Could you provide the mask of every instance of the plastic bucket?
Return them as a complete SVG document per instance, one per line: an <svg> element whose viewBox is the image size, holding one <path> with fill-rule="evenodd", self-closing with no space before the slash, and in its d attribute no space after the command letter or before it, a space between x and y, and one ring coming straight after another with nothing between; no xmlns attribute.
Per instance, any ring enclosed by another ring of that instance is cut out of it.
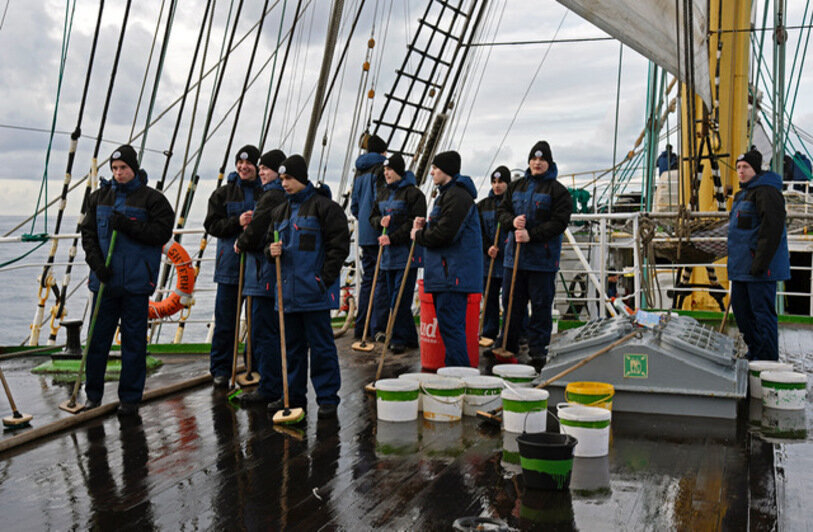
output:
<svg viewBox="0 0 813 532"><path fill-rule="evenodd" d="M423 392L423 413L424 419L440 422L448 422L459 421L462 416L462 410L466 388L464 382L460 379L445 377L438 377L421 383L421 388Z"/></svg>
<svg viewBox="0 0 813 532"><path fill-rule="evenodd" d="M547 413L547 402L549 395L548 391L532 388L514 388L501 391L501 396L503 407L503 425L505 431L517 433L537 433L546 431Z"/></svg>
<svg viewBox="0 0 813 532"><path fill-rule="evenodd" d="M375 382L376 394L377 415L379 420L392 422L413 421L417 419L418 413L419 383L409 379L382 379Z"/></svg>
<svg viewBox="0 0 813 532"><path fill-rule="evenodd" d="M517 442L518 434L509 432L503 432L503 442L501 464L505 471L510 473L517 474L522 473L519 449Z"/></svg>
<svg viewBox="0 0 813 532"><path fill-rule="evenodd" d="M440 376L464 379L467 377L479 376L480 372L478 368L458 366L453 366L451 367L442 367L437 370L437 375Z"/></svg>
<svg viewBox="0 0 813 532"><path fill-rule="evenodd" d="M762 402L764 407L786 410L800 410L805 408L807 392L807 378L806 374L789 371L764 371L760 373L762 390Z"/></svg>
<svg viewBox="0 0 813 532"><path fill-rule="evenodd" d="M532 382L537 375L534 367L529 365L521 364L499 364L492 367L492 373L506 381L513 387L529 388L532 387Z"/></svg>
<svg viewBox="0 0 813 532"><path fill-rule="evenodd" d="M406 373L399 375L398 379L405 379L412 380L420 384L421 383L427 380L435 379L438 377L434 374L428 373L413 372L415 373ZM418 412L423 412L423 391L421 390L419 394L418 403Z"/></svg>
<svg viewBox="0 0 813 532"><path fill-rule="evenodd" d="M376 445L375 450L376 456L381 457L401 456L413 454L418 451L418 427L417 423L407 423L383 421L379 419L376 426Z"/></svg>
<svg viewBox="0 0 813 532"><path fill-rule="evenodd" d="M581 404L587 406L593 406L612 410L612 400L614 396L614 387L610 384L606 383L585 381L583 382L574 382L567 384L565 392L565 400L570 403Z"/></svg>
<svg viewBox="0 0 813 532"><path fill-rule="evenodd" d="M760 377L761 372L766 371L793 371L792 364L775 361L757 360L749 361L749 396L757 399L762 398L762 389Z"/></svg>
<svg viewBox="0 0 813 532"><path fill-rule="evenodd" d="M526 486L533 489L552 490L568 490L573 466L573 450L578 442L572 435L542 432L533 434L523 433L517 438L520 453L521 465Z"/></svg>
<svg viewBox="0 0 813 532"><path fill-rule="evenodd" d="M762 436L769 441L778 442L807 439L807 423L805 410L786 410L770 408L763 408L760 426Z"/></svg>
<svg viewBox="0 0 813 532"><path fill-rule="evenodd" d="M500 395L503 389L503 382L501 378L490 376L477 376L470 376L463 379L466 386L463 408L463 414L469 416L476 416L477 410L489 411L498 408L503 404Z"/></svg>
<svg viewBox="0 0 813 532"><path fill-rule="evenodd" d="M559 418L560 432L574 436L579 442L574 451L574 456L581 457L595 457L606 456L609 451L609 444L611 412L603 408L585 406L580 404L560 403L557 407L557 414Z"/></svg>
<svg viewBox="0 0 813 532"><path fill-rule="evenodd" d="M433 371L445 366L445 348L438 327L432 295L424 292L423 280L419 280L420 320L420 331L419 335L421 360L422 368ZM479 339L478 334L481 293L468 294L466 317L466 338L467 350L471 367L475 368L479 366Z"/></svg>

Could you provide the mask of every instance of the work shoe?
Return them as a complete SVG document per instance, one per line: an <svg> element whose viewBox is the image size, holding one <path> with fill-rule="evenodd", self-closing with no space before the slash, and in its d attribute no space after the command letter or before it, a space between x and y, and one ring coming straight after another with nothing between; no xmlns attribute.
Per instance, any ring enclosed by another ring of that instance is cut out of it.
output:
<svg viewBox="0 0 813 532"><path fill-rule="evenodd" d="M138 403L121 402L118 407L117 411L117 415L122 416L131 416L138 415L139 406Z"/></svg>
<svg viewBox="0 0 813 532"><path fill-rule="evenodd" d="M102 402L98 401L87 400L84 406L84 410L88 410L96 408L100 406Z"/></svg>
<svg viewBox="0 0 813 532"><path fill-rule="evenodd" d="M225 375L217 375L213 377L213 387L217 389L227 389L229 386L229 377Z"/></svg>
<svg viewBox="0 0 813 532"><path fill-rule="evenodd" d="M244 393L239 396L239 401L242 406L249 406L266 405L273 401L258 390L255 390L250 392Z"/></svg>
<svg viewBox="0 0 813 532"><path fill-rule="evenodd" d="M394 354L401 354L405 352L406 350L406 346L402 344L391 343L389 346L389 350Z"/></svg>
<svg viewBox="0 0 813 532"><path fill-rule="evenodd" d="M325 404L320 404L318 410L318 419L332 419L337 417L337 410L338 404L333 404L327 403Z"/></svg>
<svg viewBox="0 0 813 532"><path fill-rule="evenodd" d="M377 332L374 336L374 341L380 343L381 343L385 342L386 338L386 337L385 333L381 332Z"/></svg>
<svg viewBox="0 0 813 532"><path fill-rule="evenodd" d="M531 357L529 364L534 367L537 372L541 371L544 367L546 363L546 357Z"/></svg>

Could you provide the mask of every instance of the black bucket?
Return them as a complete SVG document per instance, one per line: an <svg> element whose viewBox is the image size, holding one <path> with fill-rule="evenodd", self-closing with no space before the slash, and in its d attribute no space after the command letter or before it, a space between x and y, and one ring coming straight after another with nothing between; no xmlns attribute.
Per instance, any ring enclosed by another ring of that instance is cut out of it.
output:
<svg viewBox="0 0 813 532"><path fill-rule="evenodd" d="M524 433L517 437L524 480L527 488L546 490L567 490L569 487L573 463L573 450L577 443L577 439L569 435L547 432L530 434Z"/></svg>

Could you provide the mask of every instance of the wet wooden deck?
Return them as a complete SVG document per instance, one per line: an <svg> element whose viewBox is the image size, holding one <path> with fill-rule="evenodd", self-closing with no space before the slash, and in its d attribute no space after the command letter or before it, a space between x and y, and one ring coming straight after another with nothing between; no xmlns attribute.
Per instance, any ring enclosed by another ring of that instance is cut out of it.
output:
<svg viewBox="0 0 813 532"><path fill-rule="evenodd" d="M375 373L376 357L349 350L350 339L339 340L343 380L338 420L316 420L312 392L309 416L295 435L276 430L264 408L240 409L228 402L224 393L207 386L142 406L140 420L118 420L114 415L93 421L73 430L5 453L0 468L0 511L7 529L165 529L176 530L223 529L360 530L376 528L391 530L448 530L457 517L493 516L518 529L746 529L751 522L769 526L775 523L772 449L752 445L754 431L749 431L747 404L740 422L614 413L610 455L599 459L577 459L571 491L562 493L526 491L521 477L501 462L503 446L512 442L499 430L470 417L452 424L426 422L391 424L376 422L375 401L362 391ZM69 394L69 388L28 371L42 359L22 358L2 363L22 411L34 414L37 427L68 415L56 408ZM147 380L150 389L206 372L206 357L165 357L166 364ZM389 359L385 377L419 369L417 350ZM106 399L115 398L115 383L108 383Z"/></svg>

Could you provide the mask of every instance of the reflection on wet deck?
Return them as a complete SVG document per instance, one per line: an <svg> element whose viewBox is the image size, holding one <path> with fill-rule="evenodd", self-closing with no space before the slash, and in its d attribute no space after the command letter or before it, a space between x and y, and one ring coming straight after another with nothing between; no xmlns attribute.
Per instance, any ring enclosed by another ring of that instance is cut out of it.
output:
<svg viewBox="0 0 813 532"><path fill-rule="evenodd" d="M264 409L235 409L223 394L206 387L142 406L140 421L119 420L112 415L74 430L5 454L0 470L0 512L15 529L124 528L147 529L356 529L427 530L448 529L455 519L465 516L491 516L520 529L744 529L749 522L749 476L769 474L749 469L747 422L614 414L610 456L575 460L571 491L562 493L525 491L521 476L513 473L511 437L471 417L452 425L422 421L396 424L376 422L375 401L362 391L375 373L375 357L349 351L349 340L341 340L343 379L339 420L324 421L311 414L295 433L276 431ZM66 414L53 411L69 391L27 371L36 360L17 360L9 370L21 403L40 425ZM199 358L184 365L169 363L148 381L151 388L205 371L205 359ZM415 370L419 365L416 352L391 358L384 376ZM116 397L112 383L106 397Z"/></svg>

